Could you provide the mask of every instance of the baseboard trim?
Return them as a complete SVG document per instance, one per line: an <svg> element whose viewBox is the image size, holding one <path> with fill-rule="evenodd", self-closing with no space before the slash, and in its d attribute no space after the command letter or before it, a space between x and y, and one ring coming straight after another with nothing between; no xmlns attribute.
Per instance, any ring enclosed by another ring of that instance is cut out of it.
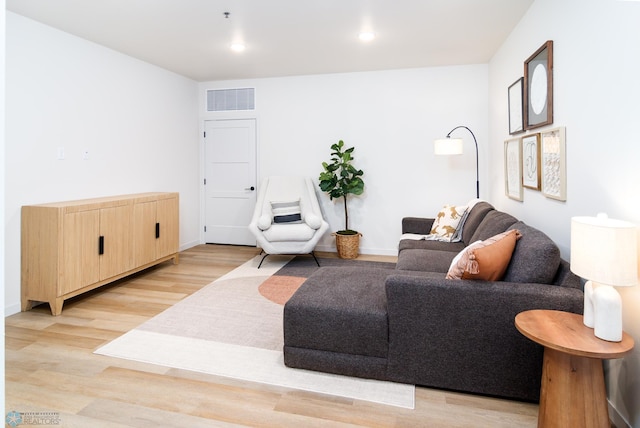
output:
<svg viewBox="0 0 640 428"><path fill-rule="evenodd" d="M625 419L611 403L608 399L607 401L608 405L609 418L612 424L617 428L631 428L631 426Z"/></svg>
<svg viewBox="0 0 640 428"><path fill-rule="evenodd" d="M5 317L7 317L18 313L21 312L21 307L20 303L16 303L11 305L5 306L4 311Z"/></svg>
<svg viewBox="0 0 640 428"><path fill-rule="evenodd" d="M198 240L194 240L189 242L181 244L180 243L179 250L180 251L184 251L188 249L201 244L202 243Z"/></svg>
<svg viewBox="0 0 640 428"><path fill-rule="evenodd" d="M359 247L359 253L362 254L372 255L391 256L398 256L398 250L380 249L375 249ZM330 245L318 245L315 247L315 251L328 252L338 252L334 244Z"/></svg>

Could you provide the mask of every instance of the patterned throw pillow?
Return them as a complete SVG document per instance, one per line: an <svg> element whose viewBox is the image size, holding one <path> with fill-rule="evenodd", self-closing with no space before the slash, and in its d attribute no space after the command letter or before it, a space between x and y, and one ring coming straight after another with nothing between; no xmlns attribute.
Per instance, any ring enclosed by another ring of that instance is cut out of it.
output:
<svg viewBox="0 0 640 428"><path fill-rule="evenodd" d="M491 281L498 281L502 279L510 262L517 241L522 236L519 231L514 229L494 236L483 241L477 241L469 245L454 258L446 277L448 279L475 279Z"/></svg>
<svg viewBox="0 0 640 428"><path fill-rule="evenodd" d="M441 211L437 215L435 219L431 230L428 239L441 241L452 242L456 230L467 209L467 206L461 206L445 205Z"/></svg>
<svg viewBox="0 0 640 428"><path fill-rule="evenodd" d="M274 223L301 222L301 215L300 200L295 200L297 201L271 202L272 211L274 218Z"/></svg>

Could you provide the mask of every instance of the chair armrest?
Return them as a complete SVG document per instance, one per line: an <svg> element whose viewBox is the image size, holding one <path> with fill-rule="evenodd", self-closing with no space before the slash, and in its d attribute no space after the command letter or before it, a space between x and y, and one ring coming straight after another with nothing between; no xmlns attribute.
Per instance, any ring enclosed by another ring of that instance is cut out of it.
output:
<svg viewBox="0 0 640 428"><path fill-rule="evenodd" d="M302 221L306 224L312 229L316 230L320 228L323 223L323 219L317 204L313 204L313 200L305 198L300 198L300 204Z"/></svg>
<svg viewBox="0 0 640 428"><path fill-rule="evenodd" d="M311 212L304 215L303 220L310 228L316 230L320 228L322 226L323 220L322 218L314 213L311 213Z"/></svg>
<svg viewBox="0 0 640 428"><path fill-rule="evenodd" d="M415 234L426 235L430 233L433 223L435 219L431 218L406 217L402 219L402 234L411 233Z"/></svg>
<svg viewBox="0 0 640 428"><path fill-rule="evenodd" d="M271 226L273 222L273 215L271 205L267 203L263 207L262 211L252 222L253 224L254 220L257 228L262 231L268 230Z"/></svg>

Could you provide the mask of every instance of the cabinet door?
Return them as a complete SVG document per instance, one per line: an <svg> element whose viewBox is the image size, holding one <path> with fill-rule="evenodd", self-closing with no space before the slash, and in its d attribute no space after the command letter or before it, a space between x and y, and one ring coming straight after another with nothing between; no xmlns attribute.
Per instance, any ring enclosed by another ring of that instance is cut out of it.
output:
<svg viewBox="0 0 640 428"><path fill-rule="evenodd" d="M177 252L179 244L179 221L178 217L179 213L178 198L171 198L167 199L161 199L157 201L156 219L158 231L156 243L156 258L160 258Z"/></svg>
<svg viewBox="0 0 640 428"><path fill-rule="evenodd" d="M155 237L156 223L156 201L137 203L134 206L134 231L133 235L134 245L134 258L136 267L152 262L156 259L156 241Z"/></svg>
<svg viewBox="0 0 640 428"><path fill-rule="evenodd" d="M134 268L132 241L132 205L123 205L118 207L100 209L100 235L103 240L103 253L100 257L100 280L115 276Z"/></svg>
<svg viewBox="0 0 640 428"><path fill-rule="evenodd" d="M64 214L63 225L63 254L61 258L60 275L58 283L58 297L99 281L100 271L100 261L98 253L99 245L99 232L100 214L99 210L91 210Z"/></svg>

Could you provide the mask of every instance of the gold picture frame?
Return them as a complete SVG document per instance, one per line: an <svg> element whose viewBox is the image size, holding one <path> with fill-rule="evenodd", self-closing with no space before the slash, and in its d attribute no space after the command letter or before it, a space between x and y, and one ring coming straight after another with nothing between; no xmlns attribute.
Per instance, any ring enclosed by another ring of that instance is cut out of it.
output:
<svg viewBox="0 0 640 428"><path fill-rule="evenodd" d="M504 143L504 161L505 195L510 198L519 201L523 201L522 172L521 142L519 138L507 140Z"/></svg>
<svg viewBox="0 0 640 428"><path fill-rule="evenodd" d="M560 127L542 132L540 137L541 141L541 186L543 195L549 198L562 201L566 201L567 197L566 185L566 131L565 127Z"/></svg>

